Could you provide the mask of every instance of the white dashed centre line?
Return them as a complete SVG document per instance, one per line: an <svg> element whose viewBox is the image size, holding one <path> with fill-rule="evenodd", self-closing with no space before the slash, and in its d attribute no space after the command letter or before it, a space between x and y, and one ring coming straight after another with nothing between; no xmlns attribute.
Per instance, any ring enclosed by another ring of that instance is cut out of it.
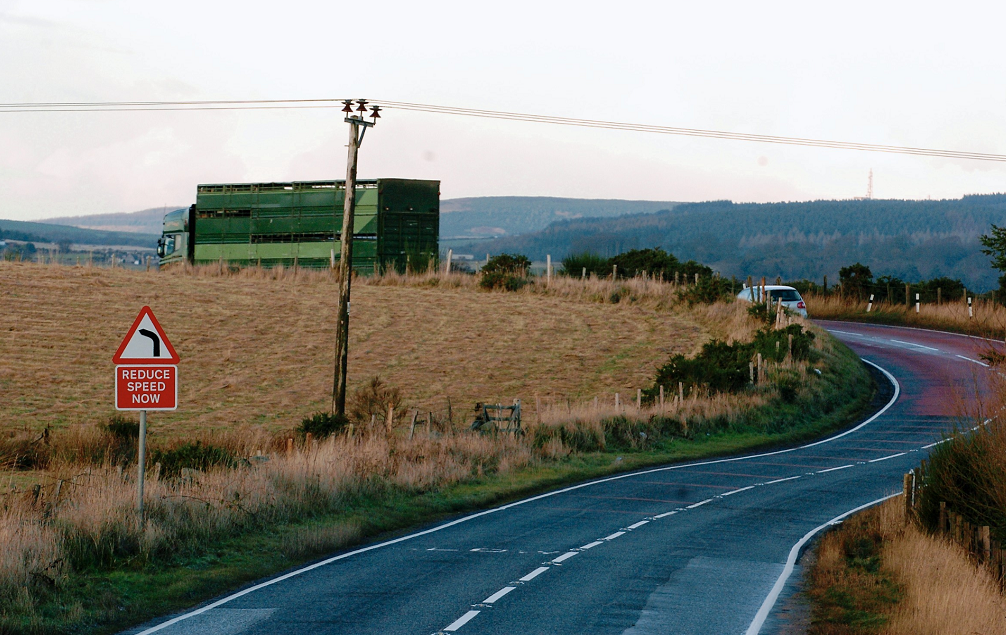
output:
<svg viewBox="0 0 1006 635"><path fill-rule="evenodd" d="M882 461L901 456L903 456L907 453L902 452L896 454L890 455L868 461L868 463L872 463Z"/></svg>
<svg viewBox="0 0 1006 635"><path fill-rule="evenodd" d="M957 354L956 357L982 366L987 368L989 365L981 361L977 360L961 355Z"/></svg>
<svg viewBox="0 0 1006 635"><path fill-rule="evenodd" d="M604 543L601 541L595 541L581 547L578 549L582 550L586 550L602 544Z"/></svg>
<svg viewBox="0 0 1006 635"><path fill-rule="evenodd" d="M727 496L752 489L756 486L753 485L742 488L736 489L722 494L719 496Z"/></svg>
<svg viewBox="0 0 1006 635"><path fill-rule="evenodd" d="M671 511L667 512L654 516L654 519L661 519L677 513L676 509L675 511Z"/></svg>
<svg viewBox="0 0 1006 635"><path fill-rule="evenodd" d="M555 563L560 563L576 555L579 552L573 551L569 551L559 556L551 561Z"/></svg>
<svg viewBox="0 0 1006 635"><path fill-rule="evenodd" d="M701 501L688 506L684 509L693 509L705 504L711 501L713 499L708 499Z"/></svg>
<svg viewBox="0 0 1006 635"><path fill-rule="evenodd" d="M472 619L479 614L480 610L470 610L462 616L443 629L444 631L453 632L458 630Z"/></svg>
<svg viewBox="0 0 1006 635"><path fill-rule="evenodd" d="M519 581L524 582L528 582L532 580L539 575L547 571L550 567L542 566L537 568L528 574L520 578Z"/></svg>
<svg viewBox="0 0 1006 635"><path fill-rule="evenodd" d="M889 341L896 343L906 345L938 352L939 349L919 344L892 339Z"/></svg>
<svg viewBox="0 0 1006 635"><path fill-rule="evenodd" d="M787 481L792 480L798 479L802 477L802 475L798 475L792 477L782 478L771 481L764 483L764 485L768 485Z"/></svg>
<svg viewBox="0 0 1006 635"><path fill-rule="evenodd" d="M602 539L602 540L609 541L619 537L627 533L623 531L619 531L609 535Z"/></svg>
<svg viewBox="0 0 1006 635"><path fill-rule="evenodd" d="M820 474L840 470L853 467L853 464L846 465L817 471L816 474Z"/></svg>
<svg viewBox="0 0 1006 635"><path fill-rule="evenodd" d="M506 586L501 589L487 598L481 603L486 604L491 604L503 597L510 592L517 588L513 586Z"/></svg>
<svg viewBox="0 0 1006 635"><path fill-rule="evenodd" d="M646 520L642 520L627 527L627 529L633 530L638 528L648 523L650 521Z"/></svg>

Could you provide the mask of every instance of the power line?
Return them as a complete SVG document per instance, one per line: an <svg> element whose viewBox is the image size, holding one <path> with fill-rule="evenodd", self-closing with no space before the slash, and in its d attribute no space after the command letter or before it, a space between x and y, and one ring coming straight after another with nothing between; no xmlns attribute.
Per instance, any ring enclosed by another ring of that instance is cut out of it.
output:
<svg viewBox="0 0 1006 635"><path fill-rule="evenodd" d="M999 154L817 139L745 133L579 118L403 102L371 100L385 108L452 116L462 116L500 120L636 132L811 147L983 161L1006 162L1006 155ZM0 113L159 111L262 110L318 109L340 107L344 99L332 99L160 101L87 102L29 102L0 104Z"/></svg>

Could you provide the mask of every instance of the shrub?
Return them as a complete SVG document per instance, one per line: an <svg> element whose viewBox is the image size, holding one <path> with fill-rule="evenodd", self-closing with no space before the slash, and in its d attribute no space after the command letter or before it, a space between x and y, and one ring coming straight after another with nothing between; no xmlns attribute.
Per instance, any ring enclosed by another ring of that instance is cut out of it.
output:
<svg viewBox="0 0 1006 635"><path fill-rule="evenodd" d="M527 277L531 262L526 256L503 253L491 258L481 270L481 278L479 282L480 287L489 290L497 289L509 291L517 291L528 283Z"/></svg>
<svg viewBox="0 0 1006 635"><path fill-rule="evenodd" d="M666 390L676 391L680 381L688 392L701 388L714 392L736 392L744 388L750 380L749 364L754 356L760 353L765 360L783 361L789 352L789 336L793 339L793 359L806 360L812 357L814 334L804 330L801 325L795 324L779 330L766 328L757 332L752 342L728 344L719 340L713 340L704 344L699 354L691 359L679 354L672 357L665 365L658 369L653 386L643 392L650 401L657 397L661 386ZM791 376L783 375L779 386L783 399L794 400L799 386L799 379L794 386Z"/></svg>
<svg viewBox="0 0 1006 635"><path fill-rule="evenodd" d="M115 414L110 417L108 421L103 427L113 437L121 441L137 440L139 436L139 422L127 418L119 414Z"/></svg>
<svg viewBox="0 0 1006 635"><path fill-rule="evenodd" d="M361 425L369 425L372 418L386 423L389 407L400 410L403 400L401 392L397 387L388 386L379 376L373 376L368 383L355 391L351 397L348 405L349 419Z"/></svg>
<svg viewBox="0 0 1006 635"><path fill-rule="evenodd" d="M161 463L162 473L165 477L177 477L184 468L204 471L214 466L235 467L238 463L235 457L225 449L210 445L203 445L199 440L194 443L186 443L173 449L165 450L153 450L150 454L150 463Z"/></svg>
<svg viewBox="0 0 1006 635"><path fill-rule="evenodd" d="M681 271L682 263L673 255L660 248L631 250L610 258L607 269L610 271L613 265L618 265L617 273L619 277L631 278L641 274L645 271L649 275L658 276L662 273L665 279L673 279L674 273Z"/></svg>
<svg viewBox="0 0 1006 635"><path fill-rule="evenodd" d="M685 301L691 306L698 304L712 304L720 300L733 300L733 284L730 280L710 276L708 277L701 277L698 284L690 285L681 290L678 295L680 300Z"/></svg>
<svg viewBox="0 0 1006 635"><path fill-rule="evenodd" d="M308 434L320 439L325 438L333 434L337 434L347 427L349 423L348 417L337 413L323 412L317 412L310 416L303 419L297 428L298 433L304 436Z"/></svg>
<svg viewBox="0 0 1006 635"><path fill-rule="evenodd" d="M592 274L598 277L603 277L611 273L612 268L609 260L591 252L582 252L575 254L571 254L565 257L562 261L562 267L567 276L574 277L580 277L585 269L588 275Z"/></svg>

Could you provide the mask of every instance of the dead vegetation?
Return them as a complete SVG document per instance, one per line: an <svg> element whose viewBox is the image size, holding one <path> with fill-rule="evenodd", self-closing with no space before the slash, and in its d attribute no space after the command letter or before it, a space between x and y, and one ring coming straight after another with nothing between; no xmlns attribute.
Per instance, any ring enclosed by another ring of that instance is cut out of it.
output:
<svg viewBox="0 0 1006 635"><path fill-rule="evenodd" d="M868 312L868 300L834 294L825 295L808 293L805 298L811 319L836 320L849 320L901 325L971 334L985 338L1001 340L1006 332L1006 307L997 302L984 299L973 299L970 311L966 301L947 301L940 304L921 303L917 313L914 305L896 304L881 302L874 303Z"/></svg>
<svg viewBox="0 0 1006 635"><path fill-rule="evenodd" d="M889 635L989 635L1001 633L1006 622L1006 604L999 592L999 585L985 569L977 567L964 550L950 542L923 532L915 523L905 523L903 498L897 497L877 507L857 515L823 537L817 549L817 561L810 575L810 594L815 603L813 621L808 635L856 635L870 633Z"/></svg>
<svg viewBox="0 0 1006 635"><path fill-rule="evenodd" d="M327 408L331 394L336 286L328 272L251 269L222 273L214 266L151 273L7 262L0 262L0 389L0 431L103 422L112 414L112 354L140 305L150 304L181 356L179 411L152 416L152 434L185 435L196 431L252 425L275 431L292 426L309 413ZM349 393L377 374L408 396L408 406L424 412L444 409L448 398L466 408L478 400L530 400L534 393L582 398L632 391L649 383L657 365L672 353L693 353L706 337L744 337L751 329L741 311L726 307L686 309L676 302L672 285L645 280L584 282L559 278L546 288L538 281L515 293L479 292L471 275L405 275L389 274L377 279L359 279L353 294ZM721 313L711 322L701 311Z"/></svg>

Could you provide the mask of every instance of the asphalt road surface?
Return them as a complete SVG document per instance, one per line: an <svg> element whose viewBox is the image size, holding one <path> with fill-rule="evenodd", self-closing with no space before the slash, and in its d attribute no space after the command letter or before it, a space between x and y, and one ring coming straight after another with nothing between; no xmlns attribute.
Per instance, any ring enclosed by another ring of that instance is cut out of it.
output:
<svg viewBox="0 0 1006 635"><path fill-rule="evenodd" d="M820 323L874 366L882 390L875 401L878 412L847 432L794 449L649 469L577 485L443 523L388 541L368 545L264 581L181 614L147 624L129 633L199 634L463 634L732 634L781 632L790 621L790 600L799 586L801 547L842 516L898 492L903 476L952 425L961 397L983 385L982 342L962 336L913 329L838 323Z"/></svg>

